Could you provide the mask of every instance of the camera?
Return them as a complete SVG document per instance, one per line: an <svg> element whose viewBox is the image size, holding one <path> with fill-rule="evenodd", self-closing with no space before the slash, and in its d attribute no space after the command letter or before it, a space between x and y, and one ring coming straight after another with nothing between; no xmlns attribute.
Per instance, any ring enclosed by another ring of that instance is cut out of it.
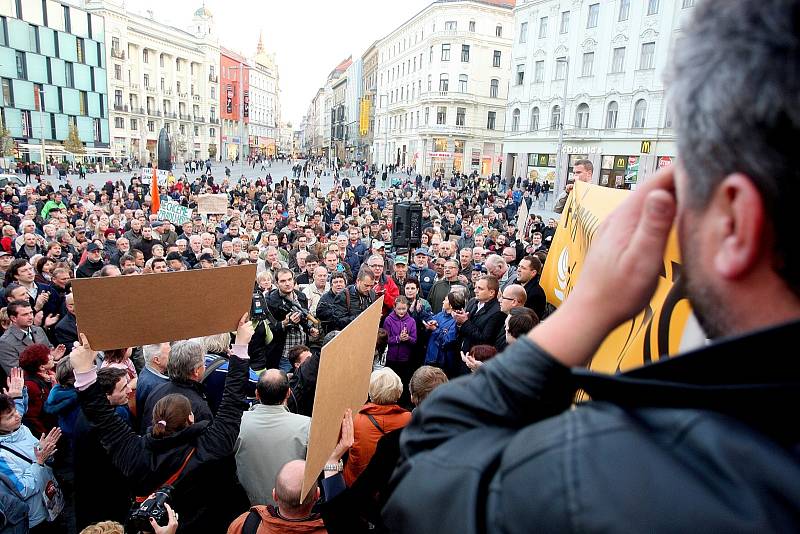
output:
<svg viewBox="0 0 800 534"><path fill-rule="evenodd" d="M251 321L260 321L266 318L267 312L266 304L262 295L261 292L257 290L253 292L253 297L251 305L250 316Z"/></svg>
<svg viewBox="0 0 800 534"><path fill-rule="evenodd" d="M164 485L153 494L132 510L128 520L127 531L132 532L153 532L149 519L152 517L159 526L166 526L169 521L169 515L165 506L170 500L173 487L169 485Z"/></svg>

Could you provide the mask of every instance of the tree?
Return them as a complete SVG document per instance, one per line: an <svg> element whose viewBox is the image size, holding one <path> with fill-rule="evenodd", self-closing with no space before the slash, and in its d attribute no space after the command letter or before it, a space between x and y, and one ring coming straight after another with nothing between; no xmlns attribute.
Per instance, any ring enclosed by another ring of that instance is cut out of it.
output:
<svg viewBox="0 0 800 534"><path fill-rule="evenodd" d="M67 139L64 142L64 148L68 151L74 154L84 154L85 150L84 145L79 136L77 126L75 123L71 122L69 125L69 131Z"/></svg>
<svg viewBox="0 0 800 534"><path fill-rule="evenodd" d="M2 121L2 117L0 117L0 156L5 157L10 157L14 155L14 142L10 134L10 132L5 126Z"/></svg>

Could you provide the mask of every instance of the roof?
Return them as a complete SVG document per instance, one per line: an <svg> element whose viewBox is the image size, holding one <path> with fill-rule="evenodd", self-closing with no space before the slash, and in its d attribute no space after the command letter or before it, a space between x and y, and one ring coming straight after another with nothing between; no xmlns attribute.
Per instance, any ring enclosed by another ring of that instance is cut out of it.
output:
<svg viewBox="0 0 800 534"><path fill-rule="evenodd" d="M203 5L203 6L195 11L194 16L197 17L213 17L212 13Z"/></svg>
<svg viewBox="0 0 800 534"><path fill-rule="evenodd" d="M516 0L471 0L476 2L500 7L513 8L515 7ZM459 0L436 0L437 3L443 3L455 1Z"/></svg>

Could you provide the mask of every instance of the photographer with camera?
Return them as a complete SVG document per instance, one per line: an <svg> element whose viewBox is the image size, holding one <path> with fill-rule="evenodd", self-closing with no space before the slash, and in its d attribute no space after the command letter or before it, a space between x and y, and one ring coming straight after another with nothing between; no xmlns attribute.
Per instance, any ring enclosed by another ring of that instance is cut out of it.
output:
<svg viewBox="0 0 800 534"><path fill-rule="evenodd" d="M243 412L248 406L245 395L248 366L247 345L253 334L253 326L246 313L240 320L221 404L214 420L195 423L190 401L181 394L170 394L158 401L153 410L153 425L147 435L140 436L130 430L116 414L96 384L95 352L83 334L70 355L74 368L81 406L87 418L97 427L101 443L111 456L113 464L127 477L135 495L149 495L167 485L175 487L171 497L172 506L183 515L179 532L222 532L241 508L235 498L243 492L228 471ZM158 505L159 524L163 526L167 520L164 507ZM215 488L215 499L209 500L207 493L209 487ZM141 507L134 508L133 516L141 518Z"/></svg>
<svg viewBox="0 0 800 534"><path fill-rule="evenodd" d="M308 298L301 292L296 290L294 276L290 269L280 268L276 274L278 289L271 292L267 300L267 305L272 316L269 320L269 325L274 337L272 341L276 351L280 350L280 358L278 367L285 372L291 372L292 366L288 359L288 353L294 347L300 345L306 345L309 337L316 338L319 334L319 330L315 327L309 327L307 318L301 310L308 310Z"/></svg>

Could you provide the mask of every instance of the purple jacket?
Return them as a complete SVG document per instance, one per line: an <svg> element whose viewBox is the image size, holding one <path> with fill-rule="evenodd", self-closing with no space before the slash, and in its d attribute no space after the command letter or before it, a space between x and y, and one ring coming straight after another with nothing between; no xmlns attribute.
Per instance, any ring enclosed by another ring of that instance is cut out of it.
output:
<svg viewBox="0 0 800 534"><path fill-rule="evenodd" d="M387 361L404 362L408 361L417 338L416 321L407 313L401 320L393 310L384 321L384 328L388 334L388 340ZM407 331L410 338L406 341L400 341L399 337L404 326Z"/></svg>

